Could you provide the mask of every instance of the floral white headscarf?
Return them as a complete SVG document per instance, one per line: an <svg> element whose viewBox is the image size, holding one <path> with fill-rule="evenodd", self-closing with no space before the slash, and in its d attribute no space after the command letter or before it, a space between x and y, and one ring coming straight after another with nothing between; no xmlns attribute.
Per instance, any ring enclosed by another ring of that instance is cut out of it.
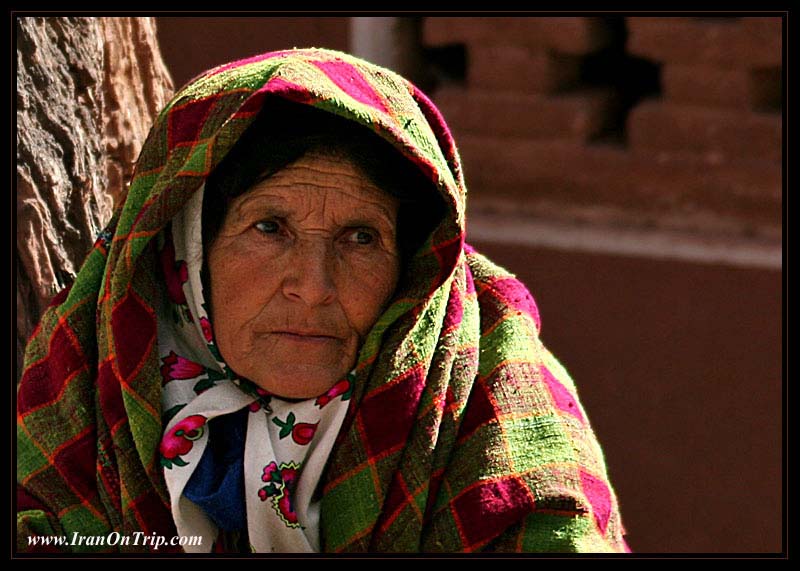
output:
<svg viewBox="0 0 800 571"><path fill-rule="evenodd" d="M202 285L201 274L203 260L201 224L203 193L201 188L175 218L160 240L161 264L166 283L158 321L158 340L163 386L162 402L166 426L160 448L161 460L171 500L172 513L180 536L202 536L201 546L184 546L187 551L210 552L219 538L219 531L212 518L182 493L202 458L210 437L209 420L248 408L243 464L247 531L251 550L258 552L319 552L319 506L314 494L347 410L351 389L351 379L342 379L325 394L313 399L293 403L273 396L246 380L237 378L224 361L215 343Z"/></svg>

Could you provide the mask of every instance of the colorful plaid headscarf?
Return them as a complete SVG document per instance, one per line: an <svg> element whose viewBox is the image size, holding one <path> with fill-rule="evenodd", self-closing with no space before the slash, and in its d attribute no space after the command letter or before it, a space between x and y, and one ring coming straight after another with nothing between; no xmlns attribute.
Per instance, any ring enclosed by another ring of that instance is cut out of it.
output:
<svg viewBox="0 0 800 571"><path fill-rule="evenodd" d="M18 469L17 546L25 551L36 537L52 537L50 550L155 551L155 545L176 536L159 450L164 431L156 301L161 287L156 239L195 193L263 107L276 97L312 106L369 127L392 145L435 184L446 204L446 217L406 265L406 278L360 348L348 409L323 477L320 505L320 546L322 551L435 552L516 551L528 552L627 551L614 490L608 481L603 455L568 374L539 340L540 321L535 303L522 283L465 244L465 186L456 148L443 119L427 97L400 76L342 53L312 48L269 53L209 70L178 93L161 113L142 150L126 201L94 246L73 285L56 297L29 342L18 398L17 465ZM60 536L80 545L53 546ZM182 548L160 544L158 552Z"/></svg>

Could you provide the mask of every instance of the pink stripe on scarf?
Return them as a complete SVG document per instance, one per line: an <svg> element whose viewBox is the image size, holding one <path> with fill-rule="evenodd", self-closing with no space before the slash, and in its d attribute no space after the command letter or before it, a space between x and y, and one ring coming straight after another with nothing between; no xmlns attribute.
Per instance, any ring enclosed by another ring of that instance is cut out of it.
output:
<svg viewBox="0 0 800 571"><path fill-rule="evenodd" d="M313 64L321 70L343 91L357 101L370 106L388 114L388 111L382 99L355 66L343 61L313 61Z"/></svg>

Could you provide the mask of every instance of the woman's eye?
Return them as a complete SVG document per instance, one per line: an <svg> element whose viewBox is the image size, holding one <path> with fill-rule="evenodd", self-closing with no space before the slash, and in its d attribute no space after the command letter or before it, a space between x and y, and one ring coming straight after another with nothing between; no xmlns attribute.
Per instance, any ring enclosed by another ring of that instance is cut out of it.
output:
<svg viewBox="0 0 800 571"><path fill-rule="evenodd" d="M273 234L278 232L280 228L279 224L274 221L264 220L266 221L260 221L255 224L255 228L259 231L266 234Z"/></svg>
<svg viewBox="0 0 800 571"><path fill-rule="evenodd" d="M367 245L372 244L376 239L375 232L363 229L359 229L352 232L349 236L349 241L359 245Z"/></svg>

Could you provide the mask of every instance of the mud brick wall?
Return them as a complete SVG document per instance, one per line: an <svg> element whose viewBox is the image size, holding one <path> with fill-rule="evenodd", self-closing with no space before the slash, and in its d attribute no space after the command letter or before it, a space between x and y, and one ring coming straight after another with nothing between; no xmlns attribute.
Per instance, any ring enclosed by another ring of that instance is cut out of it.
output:
<svg viewBox="0 0 800 571"><path fill-rule="evenodd" d="M589 17L471 18L427 17L423 24L423 42L431 50L463 46L464 76L441 81L432 93L460 144L473 209L512 210L530 215L639 226L666 226L689 231L776 235L781 222L781 18L705 18Z"/></svg>
<svg viewBox="0 0 800 571"><path fill-rule="evenodd" d="M544 225L526 223L556 220L558 228L591 229L598 236L625 233L687 238L700 249L713 238L732 250L746 243L781 247L781 18L602 17L544 18L426 18L423 22L423 39L436 71L437 84L431 94L457 137L469 189L468 226L486 212L502 212L502 220L521 218L520 231L540 232ZM573 375L606 454L633 550L640 553L761 553L781 550L781 422L781 269L734 268L709 260L691 262L585 251L532 246L499 230L493 239L470 239L482 253L513 271L530 287L542 313L544 340Z"/></svg>

